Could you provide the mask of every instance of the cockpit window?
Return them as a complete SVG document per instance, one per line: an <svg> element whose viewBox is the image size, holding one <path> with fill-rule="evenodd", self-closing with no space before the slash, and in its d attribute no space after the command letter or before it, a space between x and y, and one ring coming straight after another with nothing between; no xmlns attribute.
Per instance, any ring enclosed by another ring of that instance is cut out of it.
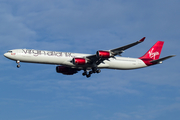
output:
<svg viewBox="0 0 180 120"><path fill-rule="evenodd" d="M8 51L8 53L12 53L12 51Z"/></svg>

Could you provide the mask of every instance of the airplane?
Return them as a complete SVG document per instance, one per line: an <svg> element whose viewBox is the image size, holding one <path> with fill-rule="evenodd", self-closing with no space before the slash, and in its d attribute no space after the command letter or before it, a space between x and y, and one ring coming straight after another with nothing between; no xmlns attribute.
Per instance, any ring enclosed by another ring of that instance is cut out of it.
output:
<svg viewBox="0 0 180 120"><path fill-rule="evenodd" d="M135 42L124 46L113 49L107 50L99 50L94 54L87 54L75 53L67 52L47 51L43 50L25 49L16 49L10 50L6 53L3 55L7 58L16 61L18 69L20 66L20 62L36 63L47 64L52 64L57 65L56 67L56 71L57 73L61 73L65 75L72 75L78 72L79 71L84 70L83 74L82 75L87 77L88 78L94 73L99 73L102 71L99 69L109 69L126 70L142 68L162 63L165 60L175 56L176 55L172 55L165 57L159 59L164 42L165 41L157 41L142 57L136 58L121 57L121 55L124 51L125 50L145 41L145 37L144 37L138 41ZM119 55L118 57L116 56Z"/></svg>

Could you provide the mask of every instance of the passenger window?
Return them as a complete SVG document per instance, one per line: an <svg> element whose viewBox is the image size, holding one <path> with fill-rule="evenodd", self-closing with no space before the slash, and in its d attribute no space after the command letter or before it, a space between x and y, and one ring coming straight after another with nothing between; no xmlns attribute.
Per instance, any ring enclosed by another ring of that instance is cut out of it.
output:
<svg viewBox="0 0 180 120"><path fill-rule="evenodd" d="M12 51L8 51L8 53L12 53Z"/></svg>

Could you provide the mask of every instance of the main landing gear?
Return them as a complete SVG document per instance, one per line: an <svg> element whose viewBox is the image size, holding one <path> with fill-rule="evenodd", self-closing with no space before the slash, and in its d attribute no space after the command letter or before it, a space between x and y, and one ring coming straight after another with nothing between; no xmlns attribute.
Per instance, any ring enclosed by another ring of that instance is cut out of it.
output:
<svg viewBox="0 0 180 120"><path fill-rule="evenodd" d="M92 70L88 72L85 70L84 71L82 74L82 75L87 77L87 78L91 77L91 74L96 73L100 73L101 71L101 70L96 68L92 68Z"/></svg>
<svg viewBox="0 0 180 120"><path fill-rule="evenodd" d="M18 60L16 61L17 65L18 63L17 68L20 68L20 61Z"/></svg>

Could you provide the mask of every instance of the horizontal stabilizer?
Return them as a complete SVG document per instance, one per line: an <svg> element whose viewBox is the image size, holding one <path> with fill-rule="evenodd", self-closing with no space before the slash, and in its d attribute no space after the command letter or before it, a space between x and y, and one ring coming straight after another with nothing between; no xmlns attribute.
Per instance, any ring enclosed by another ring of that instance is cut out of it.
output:
<svg viewBox="0 0 180 120"><path fill-rule="evenodd" d="M171 55L169 56L155 60L150 61L150 63L156 64L161 63L163 63L161 62L172 57L177 56L175 55Z"/></svg>

